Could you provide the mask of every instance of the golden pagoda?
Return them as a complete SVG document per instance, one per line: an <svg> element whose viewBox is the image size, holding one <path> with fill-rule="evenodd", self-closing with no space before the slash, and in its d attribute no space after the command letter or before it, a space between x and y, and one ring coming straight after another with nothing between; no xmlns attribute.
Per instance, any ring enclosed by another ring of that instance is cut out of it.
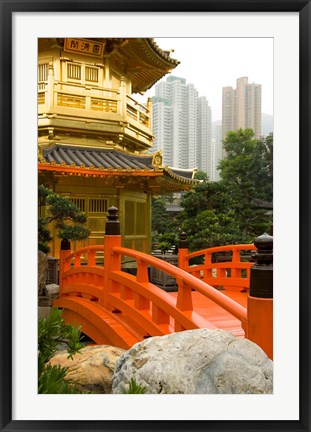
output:
<svg viewBox="0 0 311 432"><path fill-rule="evenodd" d="M38 43L38 183L43 184L59 194L67 196L87 215L87 223L91 233L89 239L73 246L76 248L103 243L107 209L111 206L118 206L123 246L150 253L151 213L151 196L193 188L194 170L178 170L163 166L161 153L149 153L153 140L151 125L152 109L150 99L146 105L138 103L132 95L136 93L142 94L178 65L179 61L171 58L169 52L161 50L152 38L92 38L88 39L74 38L39 38ZM50 255L59 257L60 241L54 234Z"/></svg>

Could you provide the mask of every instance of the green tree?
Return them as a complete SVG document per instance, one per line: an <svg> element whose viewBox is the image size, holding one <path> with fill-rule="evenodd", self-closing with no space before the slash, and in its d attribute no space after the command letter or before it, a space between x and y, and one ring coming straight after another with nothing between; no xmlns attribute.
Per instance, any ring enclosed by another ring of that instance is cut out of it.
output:
<svg viewBox="0 0 311 432"><path fill-rule="evenodd" d="M153 198L152 203L152 231L154 231L158 233L159 234L163 234L167 232L170 228L172 224L172 222L166 210L166 198L163 196L157 198Z"/></svg>
<svg viewBox="0 0 311 432"><path fill-rule="evenodd" d="M219 163L220 173L221 177L228 187L234 203L233 208L241 221L241 228L244 234L257 235L270 230L271 221L266 215L267 209L272 208L273 190L273 138L272 134L267 137L263 137L258 140L254 139L254 134L251 129L239 130L235 132L229 132L224 143L224 147L226 151L226 158Z"/></svg>
<svg viewBox="0 0 311 432"><path fill-rule="evenodd" d="M178 217L181 229L188 234L189 250L198 250L204 248L228 244L251 243L255 237L270 229L271 220L267 215L267 209L272 208L273 186L273 135L255 141L252 129L241 130L234 132L229 132L224 144L227 156L219 165L221 178L219 182L205 181L196 185L194 190L184 195L181 205L184 209Z"/></svg>
<svg viewBox="0 0 311 432"><path fill-rule="evenodd" d="M163 234L159 234L157 237L157 249L160 249L162 254L165 254L168 250L173 249L177 245L178 241L177 235L173 232L168 232Z"/></svg>
<svg viewBox="0 0 311 432"><path fill-rule="evenodd" d="M199 180L208 181L208 176L206 172L198 170L195 174L194 177L194 178Z"/></svg>
<svg viewBox="0 0 311 432"><path fill-rule="evenodd" d="M38 205L41 210L45 207L45 217L39 217L38 222L38 249L46 253L49 252L49 247L48 243L52 240L50 229L52 222L58 231L57 234L61 239L70 240L83 240L89 237L90 231L85 225L87 219L85 215L69 198L58 195L43 185L39 185L38 190Z"/></svg>
<svg viewBox="0 0 311 432"><path fill-rule="evenodd" d="M169 214L166 209L166 205L169 203L172 203L173 199L172 195L158 197L152 200L152 240L155 245L157 249L161 249L163 253L175 246L177 242L178 236L178 231L179 227L175 215Z"/></svg>
<svg viewBox="0 0 311 432"><path fill-rule="evenodd" d="M241 195L243 194L252 204L253 199L259 199L272 201L273 165L273 135L271 134L258 140L253 138L254 134L251 129L239 130L235 132L229 132L224 143L224 147L226 151L226 158L219 162L220 174L222 179Z"/></svg>
<svg viewBox="0 0 311 432"><path fill-rule="evenodd" d="M242 233L240 228L239 219L234 211L232 198L230 194L230 190L224 182L208 182L196 186L194 191L186 194L182 202L184 210L180 213L179 218L182 230L187 233L188 241L190 250L195 250L228 244L247 243L252 240Z"/></svg>
<svg viewBox="0 0 311 432"><path fill-rule="evenodd" d="M220 211L224 209L230 209L232 205L232 199L231 201L230 191L225 182L212 182L208 181L206 182L197 184L194 188L194 190L186 193L182 199L181 204L184 209L179 218L181 221L185 218L191 218L196 216L200 212L207 209L211 210Z"/></svg>

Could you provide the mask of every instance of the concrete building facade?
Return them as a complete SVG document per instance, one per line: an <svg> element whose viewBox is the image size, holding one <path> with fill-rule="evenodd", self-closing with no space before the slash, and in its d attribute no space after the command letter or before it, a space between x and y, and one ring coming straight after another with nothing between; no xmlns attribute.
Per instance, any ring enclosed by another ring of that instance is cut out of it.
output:
<svg viewBox="0 0 311 432"><path fill-rule="evenodd" d="M261 135L261 85L253 83L250 84L247 77L242 77L237 79L236 85L235 89L229 86L223 87L222 96L222 140L225 140L228 132L236 130L240 128L244 129L249 128L253 129L255 138L259 138Z"/></svg>
<svg viewBox="0 0 311 432"><path fill-rule="evenodd" d="M163 164L174 167L186 169L189 167L195 167L210 174L211 170L211 109L205 96L199 96L198 92L193 84L187 84L185 79L179 77L171 76L162 82L155 85L155 95L152 99L152 129L154 136L153 146L151 151L162 151L163 157Z"/></svg>

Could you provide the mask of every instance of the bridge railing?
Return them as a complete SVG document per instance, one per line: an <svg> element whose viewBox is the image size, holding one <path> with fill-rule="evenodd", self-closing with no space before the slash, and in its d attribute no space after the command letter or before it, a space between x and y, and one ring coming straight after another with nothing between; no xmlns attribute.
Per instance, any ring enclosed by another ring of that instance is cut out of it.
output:
<svg viewBox="0 0 311 432"><path fill-rule="evenodd" d="M60 296L72 296L83 297L93 301L98 301L107 309L113 311L120 311L137 325L153 334L159 334L159 325L164 335L168 332L202 327L209 328L216 327L194 311L192 300L192 291L196 290L226 310L242 322L243 327L246 327L247 315L246 309L210 286L182 270L172 265L150 255L120 246L120 236L107 236L105 240L105 246L96 246L86 247L75 252L61 252ZM177 299L171 296L150 282L149 277L148 267L154 267L175 278L178 286ZM121 269L121 262L123 257L129 257L137 261L137 275L131 275ZM95 253L104 251L105 261L104 267L96 265ZM81 255L84 259L82 264Z"/></svg>
<svg viewBox="0 0 311 432"><path fill-rule="evenodd" d="M199 292L226 310L242 322L244 328L247 321L247 312L245 308L232 300L217 290L177 267L144 253L121 247L116 246L111 249L111 256L120 261L122 257L126 256L136 260L137 264L137 276L129 275L121 271L121 268L107 271L110 282L110 289L107 298L107 306L120 307L120 303L119 298L125 300L122 305L124 313L127 308L128 300L134 300L133 305L136 309L142 308L146 311L152 309L151 320L159 324L169 324L172 317L174 324L174 331L178 331L192 328L207 327L213 328L215 327L194 311L192 300L192 293L194 290ZM177 300L159 288L152 284L149 280L148 267L154 267L160 270L175 278L178 286Z"/></svg>
<svg viewBox="0 0 311 432"><path fill-rule="evenodd" d="M254 263L252 257L252 252L256 252L256 247L252 244L248 244L230 245L215 247L189 253L185 241L183 237L181 247L179 248L178 261L178 266L189 273L208 284L214 287L219 287L240 290L245 290L249 289L250 279L250 270Z"/></svg>
<svg viewBox="0 0 311 432"><path fill-rule="evenodd" d="M118 310L142 328L158 332L160 325L168 331L179 331L187 329L204 327L215 328L208 320L197 314L193 307L192 298L192 292L197 291L217 304L242 322L242 326L246 331L247 313L246 308L237 303L211 286L183 270L156 257L131 249L121 247L121 236L117 233L109 234L109 215L107 224L104 246L93 246L82 248L75 252L61 250L60 295L72 295L98 301L107 309L112 311ZM148 268L153 267L176 279L178 288L177 299L168 294L150 282ZM130 258L136 261L137 270L136 275L132 275L122 270L121 263L124 258ZM96 252L104 252L104 267L96 265ZM112 231L118 230L118 225L112 223Z"/></svg>
<svg viewBox="0 0 311 432"><path fill-rule="evenodd" d="M96 265L96 253L100 253L102 257L104 249L104 245L96 246L91 246L85 247L74 252L70 252L70 243L62 241L61 245L60 258L59 296L68 295L74 295L80 297L84 297L97 302L102 296L104 281L104 270L103 266Z"/></svg>
<svg viewBox="0 0 311 432"><path fill-rule="evenodd" d="M215 326L196 312L193 307L192 296L193 291L197 291L215 303L240 320L246 336L264 348L268 355L272 358L272 322L273 296L272 292L266 294L264 289L261 293L261 278L263 273L259 262L252 267L257 267L257 277L259 281L248 297L248 305L247 309L231 299L208 283L210 276L200 277L194 272L189 271L189 260L197 255L184 253L186 248L179 247L180 259L184 268L179 268L153 256L127 248L121 247L120 227L116 208L109 208L107 221L104 245L87 247L72 253L69 246L62 242L62 248L60 260L60 296L80 296L99 303L106 309L117 314L121 311L129 325L139 329L148 336L160 335L178 331L196 328L215 328ZM176 298L161 289L150 282L148 268L152 266L176 279L178 290ZM249 269L252 263L245 263L237 259L218 265L217 270L229 268L231 272ZM137 261L137 272L134 276L122 270L121 263L124 257L131 258ZM268 273L272 262L268 256L272 251L268 250L264 244L262 253L257 253L266 266ZM243 250L257 250L254 245L241 245L233 250L235 256ZM96 265L96 252L104 252L104 267ZM228 283L228 277L211 278L221 282ZM207 258L205 265L209 263L211 251L204 253ZM81 256L87 257L87 265L81 262ZM200 270L208 274L209 268L203 266ZM257 244L266 243L266 239ZM269 274L271 285L272 290L272 280ZM269 247L272 247L268 238Z"/></svg>

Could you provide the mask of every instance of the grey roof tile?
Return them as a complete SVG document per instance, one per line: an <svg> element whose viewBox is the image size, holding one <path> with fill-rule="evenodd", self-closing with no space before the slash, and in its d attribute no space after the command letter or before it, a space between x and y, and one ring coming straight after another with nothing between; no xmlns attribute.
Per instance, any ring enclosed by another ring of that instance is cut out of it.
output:
<svg viewBox="0 0 311 432"><path fill-rule="evenodd" d="M107 169L111 168L124 170L129 169L141 169L154 170L155 168L152 164L153 156L152 154L142 155L132 155L113 149L99 149L80 147L59 145L55 145L51 147L42 149L42 155L44 160L51 164L65 165L70 166L74 165L78 167L85 167ZM168 167L162 167L165 173L179 181L190 184L194 184L199 181L193 179L193 170L185 170Z"/></svg>
<svg viewBox="0 0 311 432"><path fill-rule="evenodd" d="M138 168L143 169L148 168L153 169L152 162L152 155L148 156L138 156L126 154L113 149L96 149L90 148L90 149L78 147L56 145L50 148L43 149L43 158L50 163L70 165L74 164L78 166L82 166L99 168L102 167L107 169L111 167L116 169L120 168L125 169L129 168L134 169Z"/></svg>

